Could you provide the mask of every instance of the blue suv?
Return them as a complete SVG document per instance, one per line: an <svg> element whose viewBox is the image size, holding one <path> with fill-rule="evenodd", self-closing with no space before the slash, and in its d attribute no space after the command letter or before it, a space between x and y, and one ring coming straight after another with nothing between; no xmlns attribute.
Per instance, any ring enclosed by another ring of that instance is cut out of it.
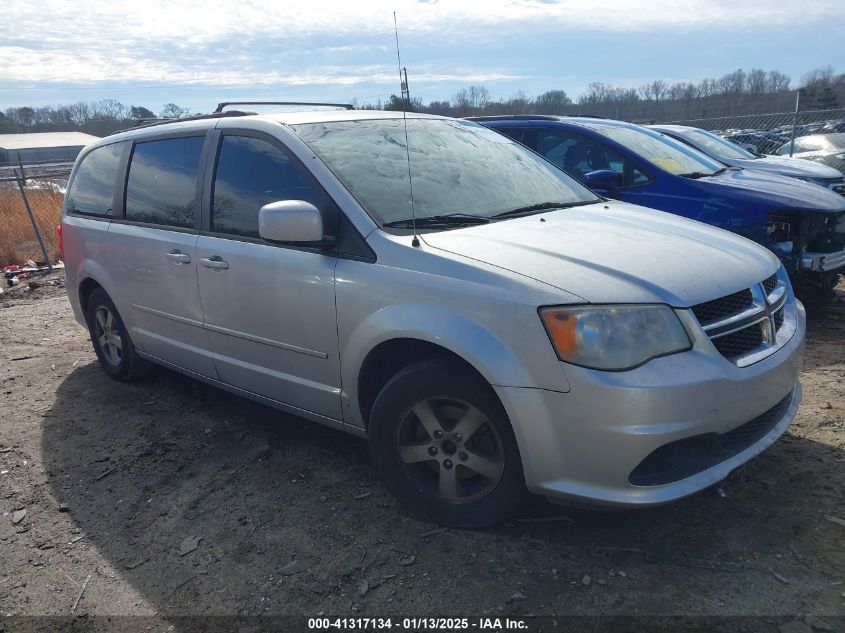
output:
<svg viewBox="0 0 845 633"><path fill-rule="evenodd" d="M595 118L526 115L516 116L477 117L472 119L529 147L601 195L694 219L732 231L767 246L781 259L797 285L829 291L836 283L839 272L845 272L845 198L823 187L782 176L727 166L680 142L648 128L625 122Z"/></svg>

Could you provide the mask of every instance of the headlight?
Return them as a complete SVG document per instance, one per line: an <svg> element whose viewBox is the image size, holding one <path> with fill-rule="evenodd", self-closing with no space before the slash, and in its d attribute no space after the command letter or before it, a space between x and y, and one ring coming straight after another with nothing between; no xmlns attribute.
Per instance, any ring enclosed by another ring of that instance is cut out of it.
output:
<svg viewBox="0 0 845 633"><path fill-rule="evenodd" d="M621 370L633 368L652 358L691 349L691 342L682 324L672 309L663 305L633 305L629 306L593 306L541 308L539 312L551 341L560 359L567 362L600 370Z"/></svg>

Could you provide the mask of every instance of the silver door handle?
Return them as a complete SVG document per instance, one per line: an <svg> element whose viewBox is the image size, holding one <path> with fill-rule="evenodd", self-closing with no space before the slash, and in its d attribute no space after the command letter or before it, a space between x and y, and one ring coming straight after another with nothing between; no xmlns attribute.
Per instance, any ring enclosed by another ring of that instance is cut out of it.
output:
<svg viewBox="0 0 845 633"><path fill-rule="evenodd" d="M201 258L200 261L204 267L216 270L224 270L229 268L229 263L219 258L219 256L215 256L208 258Z"/></svg>
<svg viewBox="0 0 845 633"><path fill-rule="evenodd" d="M189 263L192 261L190 255L181 252L177 250L169 252L165 255L172 261L178 265Z"/></svg>

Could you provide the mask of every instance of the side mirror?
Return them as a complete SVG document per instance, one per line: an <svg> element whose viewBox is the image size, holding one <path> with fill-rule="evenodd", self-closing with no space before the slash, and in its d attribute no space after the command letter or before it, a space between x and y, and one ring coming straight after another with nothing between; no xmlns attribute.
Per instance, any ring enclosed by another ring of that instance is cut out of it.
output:
<svg viewBox="0 0 845 633"><path fill-rule="evenodd" d="M603 169L587 173L584 177L584 184L596 193L610 197L615 197L619 195L618 189L621 179L618 173L609 169Z"/></svg>
<svg viewBox="0 0 845 633"><path fill-rule="evenodd" d="M322 216L319 210L311 203L300 200L288 200L271 203L264 206L259 210L259 235L262 239L274 242L319 244L324 241Z"/></svg>

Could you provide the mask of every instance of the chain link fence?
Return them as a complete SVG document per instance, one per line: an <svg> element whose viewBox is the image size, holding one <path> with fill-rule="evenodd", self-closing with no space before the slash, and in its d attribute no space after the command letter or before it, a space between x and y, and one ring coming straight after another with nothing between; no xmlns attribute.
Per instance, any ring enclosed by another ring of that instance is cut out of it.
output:
<svg viewBox="0 0 845 633"><path fill-rule="evenodd" d="M0 268L10 265L23 265L29 260L42 264L58 261L59 257L57 228L60 222L60 215L66 183L73 163L40 163L27 165L13 164L0 164Z"/></svg>
<svg viewBox="0 0 845 633"><path fill-rule="evenodd" d="M756 114L729 114L720 116L701 118L684 118L669 120L641 120L636 122L646 124L657 123L689 126L708 130L756 152L774 155L781 148L792 143L793 133L795 138L813 135L845 132L845 108ZM788 151L783 155L790 155Z"/></svg>

